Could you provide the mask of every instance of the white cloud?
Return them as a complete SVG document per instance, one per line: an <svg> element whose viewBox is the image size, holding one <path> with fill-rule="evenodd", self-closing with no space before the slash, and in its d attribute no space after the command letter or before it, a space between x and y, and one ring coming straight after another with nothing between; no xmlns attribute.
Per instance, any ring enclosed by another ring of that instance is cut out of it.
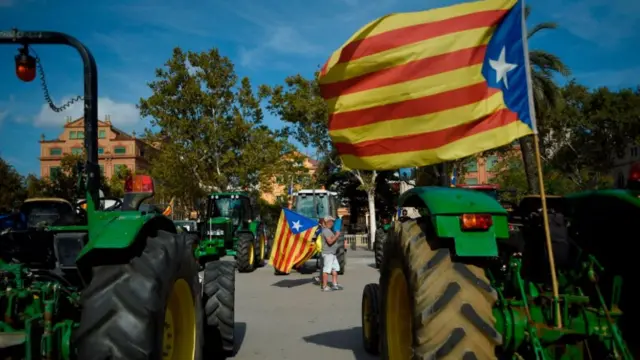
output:
<svg viewBox="0 0 640 360"><path fill-rule="evenodd" d="M109 115L114 126L122 128L124 130L131 129L141 121L139 112L135 104L127 103L118 103L107 97L98 99L98 115L99 119L104 120L105 115ZM74 120L83 116L83 102L77 102L70 106L67 110L57 113L51 110L48 104L43 104L39 112L34 119L34 125L37 127L58 127L64 124L66 120L69 116ZM59 104L65 103L72 97L66 97Z"/></svg>
<svg viewBox="0 0 640 360"><path fill-rule="evenodd" d="M264 30L268 35L266 39L259 45L251 49L244 47L240 47L239 57L241 65L247 67L252 67L262 64L264 59L272 53L306 56L312 56L319 53L324 49L304 38L297 30L290 26L284 25L279 25Z"/></svg>

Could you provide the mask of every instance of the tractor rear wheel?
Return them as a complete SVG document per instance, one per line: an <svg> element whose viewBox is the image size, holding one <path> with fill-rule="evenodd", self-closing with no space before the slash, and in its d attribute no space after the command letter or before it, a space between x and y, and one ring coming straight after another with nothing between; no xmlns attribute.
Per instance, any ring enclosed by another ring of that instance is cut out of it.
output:
<svg viewBox="0 0 640 360"><path fill-rule="evenodd" d="M74 342L79 359L140 360L154 359L189 360L202 358L203 340L202 309L197 264L193 254L194 237L186 234L174 234L159 230L157 236L148 238L141 256L133 257L128 264L98 266L93 269L93 277L81 296L82 311L80 324L74 335Z"/></svg>
<svg viewBox="0 0 640 360"><path fill-rule="evenodd" d="M376 232L374 246L375 268L379 269L382 263L383 253L384 242L385 242L387 237L387 233L383 229L379 229Z"/></svg>
<svg viewBox="0 0 640 360"><path fill-rule="evenodd" d="M495 348L502 343L502 337L494 328L495 320L492 313L492 307L497 298L497 293L490 285L482 268L453 260L448 248L438 245L436 239L426 239L425 230L431 224L427 221L408 220L389 234L385 247L380 279L381 291L381 345L382 359L436 358L445 360L474 359L495 359Z"/></svg>
<svg viewBox="0 0 640 360"><path fill-rule="evenodd" d="M369 353L375 355L379 354L380 347L379 334L379 285L375 283L371 283L366 285L363 292L361 309L363 342L365 350Z"/></svg>
<svg viewBox="0 0 640 360"><path fill-rule="evenodd" d="M235 294L235 263L226 261L209 262L205 266L203 280L203 298L206 319L205 334L206 343L205 348L205 353L208 358L216 358L232 356L234 352Z"/></svg>
<svg viewBox="0 0 640 360"><path fill-rule="evenodd" d="M255 240L253 234L249 233L241 233L238 235L237 252L236 258L238 270L240 272L253 272L256 268L256 253Z"/></svg>

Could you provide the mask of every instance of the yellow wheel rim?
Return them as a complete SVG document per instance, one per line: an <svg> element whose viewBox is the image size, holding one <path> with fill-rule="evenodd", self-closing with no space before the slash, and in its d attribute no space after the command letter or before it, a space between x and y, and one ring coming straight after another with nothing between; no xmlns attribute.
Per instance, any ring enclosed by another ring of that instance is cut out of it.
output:
<svg viewBox="0 0 640 360"><path fill-rule="evenodd" d="M194 359L196 347L196 313L194 303L193 295L189 286L186 281L182 279L178 279L174 284L170 294L165 312L165 317L162 348L163 360L183 360Z"/></svg>
<svg viewBox="0 0 640 360"><path fill-rule="evenodd" d="M385 311L386 329L385 333L387 344L388 358L395 360L406 360L411 359L412 353L412 341L413 337L412 326L412 320L409 296L409 288L405 277L401 267L395 266L392 270L389 283L389 287L386 293L386 302Z"/></svg>
<svg viewBox="0 0 640 360"><path fill-rule="evenodd" d="M363 330L364 336L367 341L371 338L371 315L372 317L371 310L371 298L365 295L362 307L363 326Z"/></svg>
<svg viewBox="0 0 640 360"><path fill-rule="evenodd" d="M249 247L249 264L252 265L254 264L255 254L254 244L252 242Z"/></svg>
<svg viewBox="0 0 640 360"><path fill-rule="evenodd" d="M259 242L260 250L260 259L263 259L264 261L265 253L265 237L263 233L260 237L260 244Z"/></svg>

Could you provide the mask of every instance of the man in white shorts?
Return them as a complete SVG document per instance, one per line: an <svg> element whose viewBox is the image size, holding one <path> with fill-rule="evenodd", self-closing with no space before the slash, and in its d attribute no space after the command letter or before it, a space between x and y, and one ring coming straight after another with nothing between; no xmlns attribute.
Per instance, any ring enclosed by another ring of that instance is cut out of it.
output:
<svg viewBox="0 0 640 360"><path fill-rule="evenodd" d="M321 234L323 243L322 248L323 265L322 274L322 291L343 290L342 286L338 284L338 271L340 271L340 266L336 255L339 244L337 244L340 234L340 230L335 233L331 230L334 224L335 219L330 216L326 216L322 225L322 229ZM328 276L330 272L332 276L332 286L328 287Z"/></svg>

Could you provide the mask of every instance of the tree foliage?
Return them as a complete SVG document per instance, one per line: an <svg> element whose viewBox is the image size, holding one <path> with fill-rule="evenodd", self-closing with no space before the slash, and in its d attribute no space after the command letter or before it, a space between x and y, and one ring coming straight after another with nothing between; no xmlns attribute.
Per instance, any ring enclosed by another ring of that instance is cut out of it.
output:
<svg viewBox="0 0 640 360"><path fill-rule="evenodd" d="M261 99L254 92L248 78L238 79L231 61L214 49L204 52L185 52L177 47L164 67L156 70L156 79L148 85L153 93L149 98L139 100L140 115L149 117L154 130L146 130L146 140L159 146L159 151L152 154L150 174L161 183L169 195L184 199L194 199L209 191L256 186L263 190L272 185L276 174L303 171L289 161L282 161L295 150L287 140L285 132L272 130L263 124L263 113L260 105Z"/></svg>
<svg viewBox="0 0 640 360"><path fill-rule="evenodd" d="M15 169L15 168L2 158L0 158L0 189L3 189L0 192L0 214L10 212L18 202L22 201L26 196L26 192L24 186L24 179Z"/></svg>

